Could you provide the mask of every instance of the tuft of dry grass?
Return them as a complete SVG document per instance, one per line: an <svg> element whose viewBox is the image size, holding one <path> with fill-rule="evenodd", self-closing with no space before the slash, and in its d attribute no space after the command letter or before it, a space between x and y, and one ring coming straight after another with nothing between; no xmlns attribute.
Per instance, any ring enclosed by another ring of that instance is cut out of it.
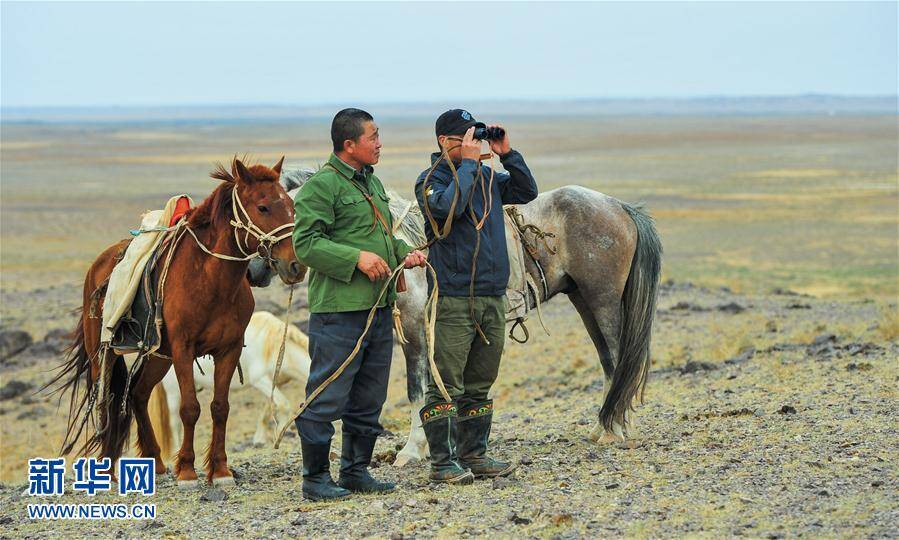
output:
<svg viewBox="0 0 899 540"><path fill-rule="evenodd" d="M899 307L895 304L889 304L882 307L880 311L881 316L876 325L876 330L880 337L888 341L895 341L899 336Z"/></svg>

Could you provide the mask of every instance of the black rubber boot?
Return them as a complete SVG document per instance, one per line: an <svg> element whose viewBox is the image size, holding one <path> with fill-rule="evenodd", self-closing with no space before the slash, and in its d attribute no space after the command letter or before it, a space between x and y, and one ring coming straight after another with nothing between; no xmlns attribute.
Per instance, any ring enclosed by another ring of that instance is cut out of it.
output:
<svg viewBox="0 0 899 540"><path fill-rule="evenodd" d="M371 476L368 470L377 438L352 434L343 431L340 477L338 482L339 486L353 492L368 493L381 493L393 491L396 487L394 483L378 481Z"/></svg>
<svg viewBox="0 0 899 540"><path fill-rule="evenodd" d="M329 465L330 444L312 444L301 440L303 464L303 475L302 492L305 499L316 501L334 500L348 497L351 492L335 484L330 474Z"/></svg>
<svg viewBox="0 0 899 540"><path fill-rule="evenodd" d="M435 482L455 484L471 484L475 478L470 471L460 466L456 459L456 447L455 442L456 432L456 404L449 402L439 402L425 406L420 412L423 428L429 445L431 465L430 480Z"/></svg>
<svg viewBox="0 0 899 540"><path fill-rule="evenodd" d="M459 433L459 443L458 451L459 461L462 466L470 469L476 478L488 478L508 475L516 468L515 464L496 460L486 455L488 443L492 422L493 404L492 399L466 407L458 413Z"/></svg>

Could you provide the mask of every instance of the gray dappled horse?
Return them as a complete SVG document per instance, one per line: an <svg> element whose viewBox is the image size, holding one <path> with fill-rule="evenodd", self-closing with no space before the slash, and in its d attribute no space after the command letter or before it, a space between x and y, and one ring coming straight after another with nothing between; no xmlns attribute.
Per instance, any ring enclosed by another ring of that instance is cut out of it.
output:
<svg viewBox="0 0 899 540"><path fill-rule="evenodd" d="M545 245L537 244L536 258L543 270L545 285L533 260L525 255L527 271L533 277L543 302L561 293L566 294L577 310L597 351L604 374L603 401L597 424L591 435L593 441L606 442L627 440L629 427L633 425L632 404L642 395L650 365L650 342L661 268L662 246L651 217L640 209L598 192L578 186L566 186L543 193L530 203L518 207L526 222L555 235L553 246L558 253L550 254ZM407 393L412 406L411 416L412 428L406 446L398 453L396 465L401 466L410 461L427 457L427 445L418 412L422 405L429 377L425 338L424 309L427 293L425 269L406 270L407 292L397 296L407 343L403 347L407 368ZM423 237L421 215L416 204L391 193L391 211L405 216L398 234L414 241ZM283 172L282 181L292 196L313 171L301 169Z"/></svg>

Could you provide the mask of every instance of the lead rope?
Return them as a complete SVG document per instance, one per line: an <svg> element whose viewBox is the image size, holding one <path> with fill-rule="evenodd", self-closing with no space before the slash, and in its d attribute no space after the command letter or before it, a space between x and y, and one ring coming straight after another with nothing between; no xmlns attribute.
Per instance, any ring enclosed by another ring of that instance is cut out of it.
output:
<svg viewBox="0 0 899 540"><path fill-rule="evenodd" d="M479 221L471 205L471 197L472 199L475 191L472 191L468 206L469 212L469 216L475 228L477 234L475 248L473 253L471 275L469 285L469 312L476 331L484 343L489 346L490 342L476 318L474 302L474 293L475 279L477 267L477 258L479 253L481 240L481 230L487 219L490 213L491 208L488 204L488 197L487 192L488 188L490 192L489 199L489 205L492 205L492 188L494 176L493 166L491 172L489 186L485 189L483 173L479 162L475 182L480 182L485 206L485 213ZM456 181L458 184L458 179L456 176ZM491 165L493 164L491 157Z"/></svg>
<svg viewBox="0 0 899 540"><path fill-rule="evenodd" d="M425 249L435 242L446 238L450 233L455 213L455 209L460 196L460 186L457 170L451 159L448 158L448 153L462 144L444 148L439 159L435 160L425 177L422 186L423 212L431 227L433 238L424 245ZM480 246L480 232L490 213L493 198L492 189L494 177L493 158L491 153L491 172L489 185L485 186L481 164L477 162L477 174L475 182L480 184L485 207L484 215L479 220L471 207L471 200L475 194L473 190L469 195L468 206L469 216L477 232L476 244L472 261L472 268L469 286L469 315L479 336L486 345L491 344L477 320L474 307L474 286L477 262ZM446 220L441 229L431 213L427 193L428 182L439 164L445 160L451 171L455 188L454 194Z"/></svg>
<svg viewBox="0 0 899 540"><path fill-rule="evenodd" d="M455 147L448 147L442 153L440 159L436 160L426 175L422 187L422 198L424 203L425 215L431 225L434 237L416 250L426 249L436 241L445 238L451 229L455 209L460 196L460 190L457 170L451 160L447 158L447 153ZM447 161L454 179L455 191L448 215L443 227L439 227L430 210L426 193L428 181L436 168L443 159ZM436 386L446 401L452 401L436 365L434 344L436 329L437 301L439 296L436 270L426 261L426 266L432 277L433 287L425 304L426 340L429 367ZM372 323L378 305L388 290L391 284L405 267L405 263L400 263L392 272L382 288L368 315L365 326L353 350L343 363L304 400L291 417L296 419L328 385L339 377L360 351L362 343ZM479 221L469 203L469 213L478 232L478 247L480 242L480 230L486 222L490 209L485 207L485 215ZM405 337L398 308L394 304L393 309L394 325L400 341L406 343ZM490 343L474 318L473 301L474 272L473 270L470 285L470 307L473 321L478 332L486 344ZM280 429L274 443L274 449L278 449L283 438L293 420L288 420ZM487 205L488 197L483 181L482 169L478 162L478 179ZM490 191L489 200L492 205L493 170L491 166ZM280 353L276 376L280 366L283 349ZM472 265L476 265L477 247Z"/></svg>
<svg viewBox="0 0 899 540"><path fill-rule="evenodd" d="M332 382L338 378L359 352L363 341L373 321L379 303L389 289L391 284L403 269L405 265L401 262L393 271L382 287L377 299L369 312L364 328L353 350L340 366L308 396L302 404L295 411L291 418L297 418L319 394ZM451 401L436 365L434 358L434 341L438 292L435 269L427 262L426 266L434 280L434 287L425 305L426 325L426 340L428 352L428 360L431 373L441 394L447 401ZM289 419L281 428L275 441L274 448L278 449L285 433L293 421Z"/></svg>
<svg viewBox="0 0 899 540"><path fill-rule="evenodd" d="M291 285L287 304L284 317L284 329L280 346L277 360L272 380L272 385L269 400L269 404L271 411L271 419L276 427L278 424L276 406L274 399L274 394L276 387L276 383L279 376L285 354L289 320L289 315L295 288L294 285Z"/></svg>

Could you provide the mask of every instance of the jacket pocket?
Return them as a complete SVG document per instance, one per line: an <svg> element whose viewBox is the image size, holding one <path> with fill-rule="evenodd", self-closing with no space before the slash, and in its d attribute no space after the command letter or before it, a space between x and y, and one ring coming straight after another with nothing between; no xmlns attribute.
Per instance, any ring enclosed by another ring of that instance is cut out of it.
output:
<svg viewBox="0 0 899 540"><path fill-rule="evenodd" d="M346 232L353 233L360 229L370 226L370 218L371 212L365 199L358 193L352 193L339 196L335 208L335 229L342 229Z"/></svg>
<svg viewBox="0 0 899 540"><path fill-rule="evenodd" d="M338 200L341 205L354 205L366 202L365 201L361 194L349 194L345 195L341 195Z"/></svg>

